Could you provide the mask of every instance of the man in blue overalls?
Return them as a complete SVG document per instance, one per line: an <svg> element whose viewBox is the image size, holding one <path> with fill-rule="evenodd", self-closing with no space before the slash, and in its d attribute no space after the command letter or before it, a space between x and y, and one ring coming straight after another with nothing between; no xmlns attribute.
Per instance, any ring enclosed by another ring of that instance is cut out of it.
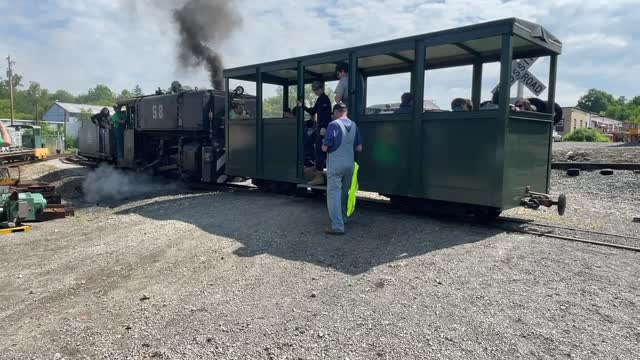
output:
<svg viewBox="0 0 640 360"><path fill-rule="evenodd" d="M354 167L354 151L362 152L362 140L357 125L347 117L347 106L341 102L334 106L334 114L335 120L328 125L322 147L323 152L328 152L327 165L327 203L329 215L331 222L331 227L325 229L325 233L332 235L343 235L345 231L345 222L347 218L347 210L348 194L351 184Z"/></svg>

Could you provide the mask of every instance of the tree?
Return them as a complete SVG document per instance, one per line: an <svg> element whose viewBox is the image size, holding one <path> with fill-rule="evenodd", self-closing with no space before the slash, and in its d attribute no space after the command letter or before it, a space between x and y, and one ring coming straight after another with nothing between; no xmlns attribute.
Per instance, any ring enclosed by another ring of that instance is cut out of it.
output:
<svg viewBox="0 0 640 360"><path fill-rule="evenodd" d="M108 86L100 84L93 88L89 89L87 95L82 95L78 97L78 102L95 105L100 105L104 106L113 105L116 100L116 96Z"/></svg>
<svg viewBox="0 0 640 360"><path fill-rule="evenodd" d="M625 96L621 96L616 100L617 104L624 105L627 103L626 97Z"/></svg>
<svg viewBox="0 0 640 360"><path fill-rule="evenodd" d="M51 100L61 102L69 103L73 103L76 101L76 97L70 93L64 90L60 89L54 93L50 95Z"/></svg>
<svg viewBox="0 0 640 360"><path fill-rule="evenodd" d="M0 80L0 99L8 99L10 94L9 89L9 83L8 79L4 79L6 80ZM13 77L14 95L18 88L22 87L22 76L18 74L14 74Z"/></svg>
<svg viewBox="0 0 640 360"><path fill-rule="evenodd" d="M10 101L7 97L7 99L0 99L0 118L2 118L6 119L10 118ZM25 113L22 112L14 109L14 115L15 119L29 119L33 117L33 114Z"/></svg>
<svg viewBox="0 0 640 360"><path fill-rule="evenodd" d="M578 107L584 110L599 114L606 111L609 106L615 103L615 100L613 96L607 92L595 89L590 89L586 95L582 96L578 102Z"/></svg>
<svg viewBox="0 0 640 360"><path fill-rule="evenodd" d="M144 93L141 87L137 84L134 88L132 92L135 97L139 97L144 96Z"/></svg>
<svg viewBox="0 0 640 360"><path fill-rule="evenodd" d="M126 99L129 99L135 96L134 95L130 90L125 89L121 91L120 95L118 95L117 99L118 101Z"/></svg>

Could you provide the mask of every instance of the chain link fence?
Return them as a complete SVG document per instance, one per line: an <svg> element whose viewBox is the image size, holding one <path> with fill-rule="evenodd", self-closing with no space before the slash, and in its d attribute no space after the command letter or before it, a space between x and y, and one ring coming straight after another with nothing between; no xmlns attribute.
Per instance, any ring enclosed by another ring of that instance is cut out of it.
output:
<svg viewBox="0 0 640 360"><path fill-rule="evenodd" d="M62 137L62 133L57 135L42 135L42 141L43 145L48 149L50 154L55 154L64 150L64 145Z"/></svg>

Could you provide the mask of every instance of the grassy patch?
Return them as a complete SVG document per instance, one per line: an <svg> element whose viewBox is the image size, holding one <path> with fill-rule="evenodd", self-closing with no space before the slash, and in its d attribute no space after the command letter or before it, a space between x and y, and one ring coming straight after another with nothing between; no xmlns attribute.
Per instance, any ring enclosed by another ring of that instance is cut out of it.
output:
<svg viewBox="0 0 640 360"><path fill-rule="evenodd" d="M590 128L581 128L573 131L563 136L562 141L571 142L610 142L610 138L599 130Z"/></svg>

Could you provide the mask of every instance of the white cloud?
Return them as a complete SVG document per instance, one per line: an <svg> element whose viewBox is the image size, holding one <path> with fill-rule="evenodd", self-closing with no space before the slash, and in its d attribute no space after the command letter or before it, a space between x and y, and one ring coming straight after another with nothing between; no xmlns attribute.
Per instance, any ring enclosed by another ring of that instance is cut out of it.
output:
<svg viewBox="0 0 640 360"><path fill-rule="evenodd" d="M564 41L564 53L560 58L558 98L570 106L585 89L596 87L627 97L638 95L635 80L627 73L638 74L637 66L633 68L640 56L636 19L640 14L637 0L622 0L613 2L602 0L476 1L462 0L434 1L404 0L342 0L336 6L334 1L309 0L304 2L292 0L237 0L236 5L241 11L244 19L241 29L219 47L227 67L233 67L297 56L514 16L540 23ZM204 71L179 69L175 60L175 45L177 40L169 10L177 4L172 1L99 0L90 2L59 0L12 6L9 0L0 0L0 7L2 11L0 53L11 53L17 61L16 70L25 76L25 81L37 81L49 89L66 88L78 93L102 82L118 90L140 84L148 93L158 86L166 87L174 79L200 87L208 87L208 78ZM455 94L466 93L471 84L462 84L455 73L441 78L441 84L435 85L432 91L445 106ZM390 82L387 87L389 99L380 94L375 101L395 101L404 90L406 84ZM495 65L487 65L483 90L485 99L497 80ZM546 79L546 70L538 63L534 71L539 78Z"/></svg>
<svg viewBox="0 0 640 360"><path fill-rule="evenodd" d="M585 33L581 34L573 34L565 38L563 42L565 46L570 46L576 49L589 48L597 48L601 51L610 47L623 48L628 46L629 42L625 37L619 36L613 36L601 33Z"/></svg>

